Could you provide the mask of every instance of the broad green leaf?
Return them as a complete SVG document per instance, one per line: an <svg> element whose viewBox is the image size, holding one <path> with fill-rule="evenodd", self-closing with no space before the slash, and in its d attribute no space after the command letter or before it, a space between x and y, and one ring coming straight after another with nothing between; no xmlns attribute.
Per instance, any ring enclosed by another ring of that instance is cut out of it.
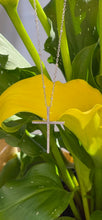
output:
<svg viewBox="0 0 102 220"><path fill-rule="evenodd" d="M20 162L18 158L16 157L8 161L6 165L5 165L0 173L0 187L10 180L15 179L17 176L20 170Z"/></svg>
<svg viewBox="0 0 102 220"><path fill-rule="evenodd" d="M71 200L73 196L73 193L67 192L69 191L64 190L59 178L56 174L55 169L51 164L44 163L42 164L36 165L30 169L26 175L21 179L14 181L12 181L7 184L0 189L0 219L3 220L12 220L10 219L17 220L30 220L38 220L42 219L47 220L53 220L59 216L67 207Z"/></svg>
<svg viewBox="0 0 102 220"><path fill-rule="evenodd" d="M97 21L98 5L98 1L96 0L87 1L87 2L83 0L68 0L67 2L66 13L66 17L65 15L66 21L66 30L69 48L71 60L73 60L77 53L85 47L89 46L97 42L98 38L97 27ZM57 23L56 20L56 13L55 0L51 0L45 8L45 11L47 15L52 21L55 33L56 33L56 38L53 40L50 36L47 40L45 44L45 50L51 54L51 56L48 61L51 62L55 63L56 58L56 54L58 43ZM59 66L63 72L64 75L63 64L60 56Z"/></svg>
<svg viewBox="0 0 102 220"><path fill-rule="evenodd" d="M13 46L1 33L0 35L0 54L2 55L6 55L8 56L8 60L6 64L6 69L15 69L17 67L24 68L32 66L25 60L25 59Z"/></svg>
<svg viewBox="0 0 102 220"><path fill-rule="evenodd" d="M102 211L97 210L95 211L91 214L90 220L102 220Z"/></svg>

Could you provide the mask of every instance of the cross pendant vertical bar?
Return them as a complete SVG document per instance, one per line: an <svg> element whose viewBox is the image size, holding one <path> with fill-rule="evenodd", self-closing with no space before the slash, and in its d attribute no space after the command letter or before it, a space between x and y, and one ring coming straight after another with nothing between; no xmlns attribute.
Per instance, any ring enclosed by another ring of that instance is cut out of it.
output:
<svg viewBox="0 0 102 220"><path fill-rule="evenodd" d="M47 152L49 155L50 151L50 107L48 105L47 110Z"/></svg>

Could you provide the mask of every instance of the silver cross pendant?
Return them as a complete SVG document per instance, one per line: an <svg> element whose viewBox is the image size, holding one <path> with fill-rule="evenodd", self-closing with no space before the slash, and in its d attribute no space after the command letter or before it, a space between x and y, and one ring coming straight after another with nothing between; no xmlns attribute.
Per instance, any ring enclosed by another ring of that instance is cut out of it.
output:
<svg viewBox="0 0 102 220"><path fill-rule="evenodd" d="M50 121L50 108L48 105L47 110L47 120L45 121L39 121L41 120L37 121L34 121L31 123L36 124L46 124L47 126L47 152L49 155L50 151L50 126L51 124L55 125L59 124L60 125L64 125L64 122L60 121Z"/></svg>

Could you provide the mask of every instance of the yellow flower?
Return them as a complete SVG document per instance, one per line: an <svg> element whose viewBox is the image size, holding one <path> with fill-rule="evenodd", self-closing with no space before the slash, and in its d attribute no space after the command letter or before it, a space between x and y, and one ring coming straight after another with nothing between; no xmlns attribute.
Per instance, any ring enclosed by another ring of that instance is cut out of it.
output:
<svg viewBox="0 0 102 220"><path fill-rule="evenodd" d="M77 79L78 80L73 80L64 84L60 82L55 82L55 87L53 100L53 104L51 108L50 115L50 120L61 120L65 121L65 125L77 136L87 151L93 158L94 162L96 166L102 166L102 107L102 96L100 92L96 89L90 86L87 82L83 80ZM27 79L22 80L16 83L10 87L1 95L0 100L0 125L6 119L14 114L18 112L31 112L45 119L47 116L43 90L41 74ZM46 87L47 100L48 106L50 103L50 99L53 83L44 76L45 83Z"/></svg>

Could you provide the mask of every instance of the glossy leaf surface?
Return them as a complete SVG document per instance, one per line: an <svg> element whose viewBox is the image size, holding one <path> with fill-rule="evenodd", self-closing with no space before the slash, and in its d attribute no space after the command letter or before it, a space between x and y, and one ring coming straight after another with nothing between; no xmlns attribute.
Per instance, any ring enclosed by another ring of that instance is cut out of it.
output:
<svg viewBox="0 0 102 220"><path fill-rule="evenodd" d="M70 193L63 189L63 187L58 176L56 175L54 166L53 166L49 164L41 164L35 166L20 180L10 182L4 186L0 189L0 196L1 200L0 205L0 219L3 220L7 220L5 219L12 220L10 219L17 220L27 220L31 219L38 220L42 219L47 220L53 220L59 216L66 208L70 202L71 198L73 197L73 193Z"/></svg>

